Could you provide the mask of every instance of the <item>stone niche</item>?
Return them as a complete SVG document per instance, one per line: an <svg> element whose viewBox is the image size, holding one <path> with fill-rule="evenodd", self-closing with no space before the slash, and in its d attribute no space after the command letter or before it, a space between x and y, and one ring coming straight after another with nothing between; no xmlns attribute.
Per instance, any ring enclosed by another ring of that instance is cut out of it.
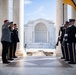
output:
<svg viewBox="0 0 76 75"><path fill-rule="evenodd" d="M50 48L54 49L56 40L55 32L56 30L54 24L55 23L49 20L47 20L40 18L40 19L28 21L28 22L25 26L25 27L24 31L25 29L24 34L24 38L25 42L24 40L24 46L28 48Z"/></svg>

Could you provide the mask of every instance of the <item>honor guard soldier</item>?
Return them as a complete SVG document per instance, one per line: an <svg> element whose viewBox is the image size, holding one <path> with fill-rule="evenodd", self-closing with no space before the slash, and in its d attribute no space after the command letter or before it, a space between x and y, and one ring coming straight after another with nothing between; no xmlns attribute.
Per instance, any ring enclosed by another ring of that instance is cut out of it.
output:
<svg viewBox="0 0 76 75"><path fill-rule="evenodd" d="M67 20L66 23L64 26L64 35L62 44L64 49L65 59L65 61L69 61L70 59L69 48L68 49L67 38L67 29L69 25L69 22Z"/></svg>
<svg viewBox="0 0 76 75"><path fill-rule="evenodd" d="M70 24L68 28L67 29L68 39L67 40L69 48L70 58L70 62L67 63L71 64L76 64L75 53L75 44L76 36L75 38L76 31L76 27L74 26L75 20L76 19L69 19L69 24Z"/></svg>
<svg viewBox="0 0 76 75"><path fill-rule="evenodd" d="M64 26L63 24L60 28L59 32L58 39L56 46L57 46L59 41L60 41L61 47L62 55L61 59L65 59L65 54L64 49L62 44L64 35Z"/></svg>

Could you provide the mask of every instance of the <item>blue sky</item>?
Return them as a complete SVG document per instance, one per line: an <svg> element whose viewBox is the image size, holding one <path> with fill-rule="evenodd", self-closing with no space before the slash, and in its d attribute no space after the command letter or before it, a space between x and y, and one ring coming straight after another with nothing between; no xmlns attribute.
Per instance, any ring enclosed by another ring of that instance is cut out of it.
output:
<svg viewBox="0 0 76 75"><path fill-rule="evenodd" d="M55 21L56 15L56 0L27 0L25 1L25 5L24 9L25 7L24 14L25 18L24 19L26 24L28 21L29 20L34 20L39 18L43 18L47 20L50 20Z"/></svg>
<svg viewBox="0 0 76 75"><path fill-rule="evenodd" d="M24 24L25 24L30 20L35 20L41 18L48 20L51 20L55 22L56 18L56 0L25 0L24 3ZM11 13L10 16L10 20L12 20L12 0L10 0L10 10L11 8L10 13ZM70 6L68 6L68 18L72 17L69 15L71 14L70 10Z"/></svg>

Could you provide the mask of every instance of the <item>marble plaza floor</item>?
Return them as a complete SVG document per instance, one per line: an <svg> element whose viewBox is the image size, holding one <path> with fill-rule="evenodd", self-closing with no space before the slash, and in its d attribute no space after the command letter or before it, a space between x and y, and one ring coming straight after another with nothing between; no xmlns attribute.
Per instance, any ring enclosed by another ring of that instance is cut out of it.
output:
<svg viewBox="0 0 76 75"><path fill-rule="evenodd" d="M66 62L58 57L57 59L57 57L47 56L28 56L26 57L20 57L14 60L9 64L8 65L6 64L2 64L1 59L0 57L0 75L76 75L76 65L70 65Z"/></svg>

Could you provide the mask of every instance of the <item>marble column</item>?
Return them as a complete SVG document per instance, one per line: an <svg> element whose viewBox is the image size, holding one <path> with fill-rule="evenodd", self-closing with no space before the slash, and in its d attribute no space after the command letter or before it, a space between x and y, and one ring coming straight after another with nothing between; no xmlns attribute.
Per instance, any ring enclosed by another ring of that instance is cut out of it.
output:
<svg viewBox="0 0 76 75"><path fill-rule="evenodd" d="M1 28L3 24L5 19L8 19L9 21L9 0L0 0L0 42L1 40L1 35L2 31L1 33ZM0 53L1 55L2 47L1 42L0 44Z"/></svg>
<svg viewBox="0 0 76 75"><path fill-rule="evenodd" d="M18 28L19 36L20 41L18 47L17 53L21 55L24 55L25 51L24 50L24 0L13 0L13 22L17 24Z"/></svg>
<svg viewBox="0 0 76 75"><path fill-rule="evenodd" d="M63 5L62 0L56 0L56 40L57 40L60 27L63 23ZM64 5L64 24L67 19L67 5ZM62 52L61 54L61 48L59 43L59 46L56 47L56 54L57 56L61 56Z"/></svg>
<svg viewBox="0 0 76 75"><path fill-rule="evenodd" d="M76 12L75 9L73 7L71 7L71 18L75 19L76 20ZM75 21L75 26L76 26L76 21ZM76 0L73 1L76 1ZM76 3L76 2L75 3Z"/></svg>

